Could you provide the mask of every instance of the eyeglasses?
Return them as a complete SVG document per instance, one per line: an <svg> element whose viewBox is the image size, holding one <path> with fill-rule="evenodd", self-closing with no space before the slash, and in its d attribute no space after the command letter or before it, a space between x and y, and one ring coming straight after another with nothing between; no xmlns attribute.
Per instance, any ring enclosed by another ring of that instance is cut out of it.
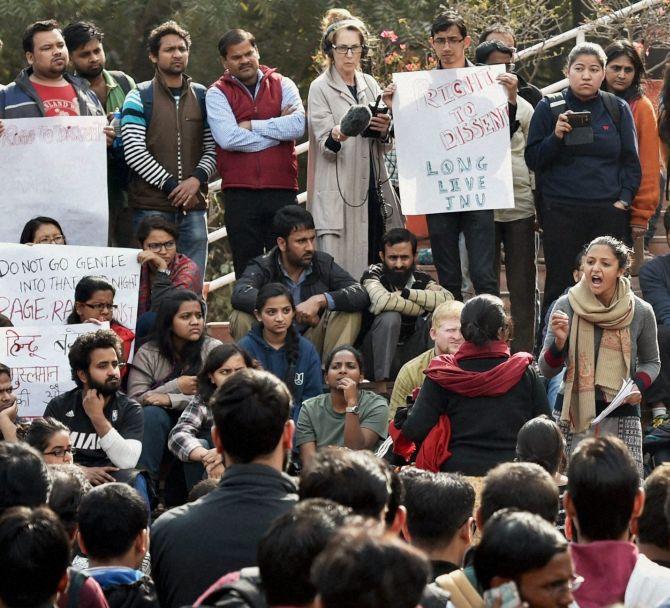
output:
<svg viewBox="0 0 670 608"><path fill-rule="evenodd" d="M39 244L61 244L61 245L65 243L65 237L62 235L51 237L44 237L34 243Z"/></svg>
<svg viewBox="0 0 670 608"><path fill-rule="evenodd" d="M118 306L114 304L100 303L91 304L86 302L82 303L88 307L95 310L100 313L106 310L109 310L113 312L117 312Z"/></svg>
<svg viewBox="0 0 670 608"><path fill-rule="evenodd" d="M146 246L150 251L157 253L163 248L167 251L171 250L175 248L176 244L175 240L171 240L161 243L147 243Z"/></svg>
<svg viewBox="0 0 670 608"><path fill-rule="evenodd" d="M44 452L43 455L49 455L53 456L57 458L63 458L66 454L70 454L74 456L76 449L71 446L66 448L58 447L49 452Z"/></svg>
<svg viewBox="0 0 670 608"><path fill-rule="evenodd" d="M544 587L552 596L558 596L568 591L571 593L577 591L584 582L584 577L577 575L573 575L570 579L549 584Z"/></svg>
<svg viewBox="0 0 670 608"><path fill-rule="evenodd" d="M360 45L350 45L352 46L344 45L333 45L333 51L341 55L347 55L350 51L352 55L357 55L362 53L364 46L359 44Z"/></svg>
<svg viewBox="0 0 670 608"><path fill-rule="evenodd" d="M433 39L433 45L437 47L454 46L464 41L464 38L448 37L446 38L442 37L438 37Z"/></svg>

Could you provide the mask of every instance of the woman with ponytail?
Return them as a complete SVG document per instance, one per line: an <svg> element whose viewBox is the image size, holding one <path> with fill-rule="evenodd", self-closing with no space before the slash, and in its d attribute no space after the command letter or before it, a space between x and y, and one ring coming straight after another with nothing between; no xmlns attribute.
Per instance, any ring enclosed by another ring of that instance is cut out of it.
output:
<svg viewBox="0 0 670 608"><path fill-rule="evenodd" d="M321 366L320 359L313 345L299 334L294 325L295 307L291 294L287 288L279 283L269 283L259 290L256 301L254 314L258 322L238 344L260 363L263 369L272 373L285 382L293 398L294 409L292 416L296 420L303 400L322 394Z"/></svg>
<svg viewBox="0 0 670 608"><path fill-rule="evenodd" d="M531 365L532 355L522 352L511 355L508 344L510 324L500 298L490 295L479 295L466 303L461 314L461 332L465 341L456 354L439 356L433 359L426 371L426 378L419 395L402 429L402 437L418 444L423 443L417 465L427 469L457 472L467 475L482 476L496 464L515 460L517 433L527 421L541 414L550 414L545 389L537 373Z"/></svg>

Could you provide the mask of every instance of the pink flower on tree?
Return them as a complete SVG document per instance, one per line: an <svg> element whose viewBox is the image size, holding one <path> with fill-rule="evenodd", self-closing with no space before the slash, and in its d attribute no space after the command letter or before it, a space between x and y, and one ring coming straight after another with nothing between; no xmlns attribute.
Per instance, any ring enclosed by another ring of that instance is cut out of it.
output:
<svg viewBox="0 0 670 608"><path fill-rule="evenodd" d="M395 43L398 39L398 37L394 31L392 30L385 30L381 32L380 36L383 38L388 39L391 43Z"/></svg>

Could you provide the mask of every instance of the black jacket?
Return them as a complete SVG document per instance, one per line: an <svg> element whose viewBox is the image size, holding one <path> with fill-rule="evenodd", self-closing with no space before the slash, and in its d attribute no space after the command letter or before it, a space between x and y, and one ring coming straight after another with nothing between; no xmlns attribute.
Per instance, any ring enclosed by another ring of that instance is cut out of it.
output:
<svg viewBox="0 0 670 608"><path fill-rule="evenodd" d="M268 466L257 464L235 464L227 468L217 488L196 502L172 509L161 516L151 527L152 578L156 583L161 608L176 608L193 604L198 597L223 574L256 565L258 543L274 519L292 508L297 500L297 489L291 478Z"/></svg>
<svg viewBox="0 0 670 608"><path fill-rule="evenodd" d="M301 297L303 302L314 295L328 293L334 300L334 310L348 312L363 311L369 304L367 292L354 278L338 265L329 254L315 250L312 262L312 271L301 286ZM231 300L233 308L253 315L257 295L260 288L269 283L275 282L284 283L285 277L279 263L280 250L275 247L266 254L255 258L248 264L241 277L236 281Z"/></svg>
<svg viewBox="0 0 670 608"><path fill-rule="evenodd" d="M441 466L442 471L460 472L465 475L483 476L497 464L514 460L517 434L525 422L542 414L551 415L544 387L536 371L529 366L519 382L503 396L495 397L484 396L476 397L466 397L445 389L427 377L402 429L403 436L417 443L422 442L444 413L449 415L451 426L451 438L448 449L453 453ZM502 358L462 359L459 364L464 369L478 371L489 370L502 362Z"/></svg>

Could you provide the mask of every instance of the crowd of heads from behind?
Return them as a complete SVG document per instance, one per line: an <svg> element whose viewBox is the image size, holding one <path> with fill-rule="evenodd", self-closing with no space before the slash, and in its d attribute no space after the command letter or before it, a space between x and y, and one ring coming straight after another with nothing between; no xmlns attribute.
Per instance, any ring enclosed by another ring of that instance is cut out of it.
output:
<svg viewBox="0 0 670 608"><path fill-rule="evenodd" d="M320 73L310 84L306 107L294 81L265 64L254 32L231 28L217 43L224 72L208 88L186 76L193 39L178 22L166 21L148 33L147 52L155 77L139 84L125 72L106 69L105 34L92 22L39 21L26 28L22 42L28 66L0 92L0 138L9 120L64 116L107 116L108 246L130 249L138 264L136 319L120 322L126 287L104 275L77 276L65 324L95 324L68 345L71 390L50 386L42 418L24 419L18 391L28 374L0 362L0 608L89 605L93 608L207 606L365 608L670 606L670 464L670 329L670 253L638 266L631 249L648 250L662 204L661 172L670 144L670 69L665 76L658 114L647 94L644 59L634 43L618 39L605 47L582 41L566 54L566 89L546 96L518 73L516 33L505 23L490 23L475 43L462 16L449 9L438 14L424 37L438 71L504 64L495 77L506 97L515 208L429 214L422 236L407 228L399 204L393 111L396 84L381 85L369 72L373 31L349 10L331 9L324 15L317 57ZM211 322L204 279L208 255L208 189L218 171L234 276L226 334ZM69 251L86 229L57 208L27 221L19 235L20 251ZM298 204L298 141L308 136L307 208ZM536 221L540 226L546 277L539 302ZM365 110L365 125L352 126L351 107ZM0 315L0 327L17 320Z"/></svg>

